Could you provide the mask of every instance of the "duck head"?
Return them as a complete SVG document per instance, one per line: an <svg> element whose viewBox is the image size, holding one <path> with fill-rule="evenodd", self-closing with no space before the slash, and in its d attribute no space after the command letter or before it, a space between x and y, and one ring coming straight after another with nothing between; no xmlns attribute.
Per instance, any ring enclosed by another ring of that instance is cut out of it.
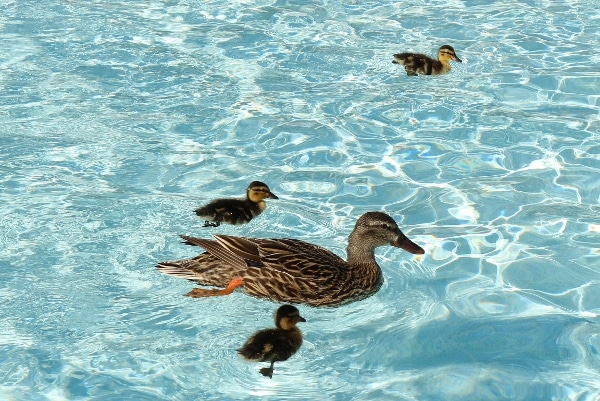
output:
<svg viewBox="0 0 600 401"><path fill-rule="evenodd" d="M389 245L403 249L408 252L414 254L424 254L425 250L406 237L399 228L396 222L387 214L380 212L367 212L357 220L354 232L358 234L367 241L372 241L373 245L378 246Z"/></svg>
<svg viewBox="0 0 600 401"><path fill-rule="evenodd" d="M267 198L274 199L280 199L276 195L271 192L269 188L265 183L258 181L254 181L249 184L247 191L247 197L253 202L257 203Z"/></svg>
<svg viewBox="0 0 600 401"><path fill-rule="evenodd" d="M453 47L449 45L444 45L439 48L437 56L439 61L445 64L449 62L451 60L462 63L462 60L457 56Z"/></svg>
<svg viewBox="0 0 600 401"><path fill-rule="evenodd" d="M295 327L298 322L306 322L306 320L299 314L299 310L295 307L287 304L280 307L277 311L275 317L275 323L278 328L285 330L289 330Z"/></svg>

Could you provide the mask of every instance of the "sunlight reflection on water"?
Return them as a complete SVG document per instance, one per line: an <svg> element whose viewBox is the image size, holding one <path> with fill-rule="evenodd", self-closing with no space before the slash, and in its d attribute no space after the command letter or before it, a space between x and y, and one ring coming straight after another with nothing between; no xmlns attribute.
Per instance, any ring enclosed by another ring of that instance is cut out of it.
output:
<svg viewBox="0 0 600 401"><path fill-rule="evenodd" d="M597 7L589 0L563 2L524 1L517 7L508 2L446 1L394 3L234 2L67 3L8 2L0 19L0 87L4 96L0 109L3 201L0 214L1 297L5 303L0 326L0 398L11 400L97 400L281 399L592 400L600 397L597 319L600 308L599 254L600 148L598 137ZM252 331L271 325L275 304L236 292L226 299L194 300L183 296L194 284L158 274L153 267L158 261L194 256L199 250L181 245L178 233L208 237L214 233L262 237L294 237L319 244L343 256L348 234L362 212L386 210L427 254L417 258L392 247L376 251L386 281L376 296L336 309L303 309L305 343L296 356L278 366L273 380L258 375L258 365L241 361L235 351ZM266 211L248 226L204 229L192 210L210 198L242 196L249 181L265 181L281 199L269 201ZM408 77L391 60L392 53L407 50L433 54L441 43L453 43L464 63L454 63L450 74L437 77Z"/></svg>

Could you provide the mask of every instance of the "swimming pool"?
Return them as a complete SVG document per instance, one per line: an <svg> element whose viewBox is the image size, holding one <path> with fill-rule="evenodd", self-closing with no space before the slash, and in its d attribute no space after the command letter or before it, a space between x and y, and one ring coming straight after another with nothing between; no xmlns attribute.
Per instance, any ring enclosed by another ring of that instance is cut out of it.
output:
<svg viewBox="0 0 600 401"><path fill-rule="evenodd" d="M593 1L456 1L360 2L254 1L44 2L6 1L0 14L1 251L0 396L3 400L232 400L236 399L405 400L597 400L600 396L598 314L600 310L600 55L600 12ZM271 326L277 304L237 292L225 298L191 299L183 296L194 284L157 273L156 262L194 256L195 250L181 244L178 234L208 237L215 233L256 237L292 237L316 243L344 257L347 237L360 214L373 209L388 212L410 238L426 249L422 258L388 247L376 251L386 282L371 298L338 308L322 309L300 306L304 344L295 356L277 365L273 379L260 376L257 365L242 361L235 351L253 331ZM246 226L206 229L192 211L210 198L240 196L252 180L265 181L280 199L270 201L266 211ZM392 53L415 51L433 55L440 45L451 44L464 63L453 63L451 73L437 77L408 77L392 60Z"/></svg>

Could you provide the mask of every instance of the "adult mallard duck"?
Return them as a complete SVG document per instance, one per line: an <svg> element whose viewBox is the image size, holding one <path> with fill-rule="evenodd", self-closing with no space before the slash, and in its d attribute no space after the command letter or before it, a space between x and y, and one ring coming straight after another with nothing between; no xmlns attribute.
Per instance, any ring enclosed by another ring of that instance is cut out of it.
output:
<svg viewBox="0 0 600 401"><path fill-rule="evenodd" d="M450 60L461 62L463 61L457 56L453 47L448 45L444 45L439 48L437 55L437 60L420 53L404 53L394 54L394 58L393 63L403 65L408 76L415 76L419 74L424 75L438 75L448 73L451 69Z"/></svg>
<svg viewBox="0 0 600 401"><path fill-rule="evenodd" d="M299 313L298 309L291 305L284 305L279 307L275 315L275 320L276 328L264 329L253 334L244 344L241 348L237 350L241 357L249 361L264 362L271 362L270 367L260 368L260 373L265 376L272 377L275 362L288 360L301 346L303 341L301 331L295 326L299 322L307 322Z"/></svg>
<svg viewBox="0 0 600 401"><path fill-rule="evenodd" d="M217 227L223 222L234 225L244 224L247 223L264 211L267 203L263 200L267 198L274 199L278 199L278 197L270 191L269 187L265 183L258 181L252 181L246 189L246 199L235 199L227 198L214 200L207 204L195 210L196 215L206 220L203 227Z"/></svg>
<svg viewBox="0 0 600 401"><path fill-rule="evenodd" d="M228 294L241 285L248 295L289 303L304 303L315 307L340 305L364 299L376 293L383 283L382 272L375 259L375 248L386 245L398 247L414 254L423 254L424 250L405 236L391 217L381 212L367 212L359 218L348 240L347 261L324 248L296 239L261 239L216 235L213 240L182 236L185 243L202 247L207 251L191 259L164 262L157 265L158 270L163 273L191 280L205 286L226 287L222 289L195 289L186 295L193 297L201 297Z"/></svg>

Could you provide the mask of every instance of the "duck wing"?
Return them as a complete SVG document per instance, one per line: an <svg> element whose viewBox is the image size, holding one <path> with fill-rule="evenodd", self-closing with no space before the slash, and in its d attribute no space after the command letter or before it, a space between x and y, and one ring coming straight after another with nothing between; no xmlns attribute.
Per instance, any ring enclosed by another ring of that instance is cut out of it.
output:
<svg viewBox="0 0 600 401"><path fill-rule="evenodd" d="M350 272L346 261L325 248L295 239L260 239L221 235L216 235L215 240L211 240L182 236L186 243L203 247L207 252L185 262L193 266L194 274L185 277L201 283L207 283L210 275L221 272L223 265L229 265L226 270L229 278L232 271L237 271L244 281L244 289L249 295L284 302L308 304L314 306L322 306L338 302L339 292L345 288ZM211 263L205 263L206 258L211 258ZM169 274L174 274L170 271L162 271Z"/></svg>
<svg viewBox="0 0 600 401"><path fill-rule="evenodd" d="M342 270L347 270L347 263L341 258L330 251L322 247L302 241L293 239L277 239L261 242L258 246L258 250L261 262L267 267L299 278L310 278L314 280L325 280L331 278Z"/></svg>
<svg viewBox="0 0 600 401"><path fill-rule="evenodd" d="M246 271L244 277L244 289L249 295L266 298L282 302L297 303L303 303L314 306L319 306L336 302L333 298L337 292L336 287L344 287L349 274L347 263L341 258L324 248L301 241L290 239L261 240L258 246L262 267L249 267Z"/></svg>
<svg viewBox="0 0 600 401"><path fill-rule="evenodd" d="M259 263L261 262L258 250L258 244L256 243L262 240L256 239L251 239L243 237L220 235L215 235L214 237L218 243L225 251L235 255L243 259Z"/></svg>
<svg viewBox="0 0 600 401"><path fill-rule="evenodd" d="M236 268L244 269L250 267L256 267L262 270L271 269L296 277L311 277L315 279L331 277L331 273L347 269L347 263L341 258L325 248L296 239L261 239L222 235L214 235L215 240L205 239L182 235L185 244L202 247L211 255Z"/></svg>
<svg viewBox="0 0 600 401"><path fill-rule="evenodd" d="M156 266L159 272L193 281L201 285L221 287L226 287L234 276L243 277L249 266L262 266L254 245L247 239L239 237L232 237L231 243L237 243L237 248L230 246L225 247L218 240L198 238L182 235L185 244L203 247L206 251L192 258L186 259L161 262ZM237 253L231 251L237 249Z"/></svg>
<svg viewBox="0 0 600 401"><path fill-rule="evenodd" d="M231 251L231 248L225 247L219 240L219 236L215 236L216 240L205 239L182 235L181 238L184 239L186 244L198 246L203 248L211 255L228 264L236 269L246 269L248 265L246 259L255 260L259 261L257 257L248 252L240 251L241 255ZM239 239L238 243L242 246L247 244L246 243L250 241L242 241L244 238L236 237L229 237Z"/></svg>

